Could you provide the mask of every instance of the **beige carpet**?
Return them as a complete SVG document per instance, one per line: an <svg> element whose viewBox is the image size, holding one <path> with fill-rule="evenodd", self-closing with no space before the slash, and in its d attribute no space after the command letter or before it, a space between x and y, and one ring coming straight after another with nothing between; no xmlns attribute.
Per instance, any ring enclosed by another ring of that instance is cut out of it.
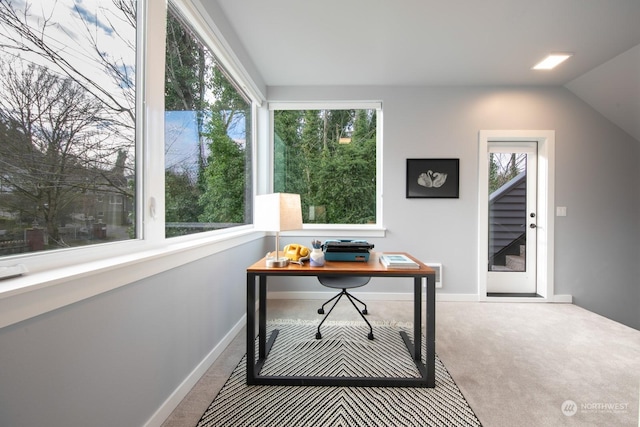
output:
<svg viewBox="0 0 640 427"><path fill-rule="evenodd" d="M437 352L480 420L485 427L512 426L639 426L638 408L640 397L640 331L630 328L569 304L497 303L439 303L437 309Z"/></svg>
<svg viewBox="0 0 640 427"><path fill-rule="evenodd" d="M640 396L640 331L630 328L569 304L513 303L471 303L437 302L436 351L484 427L515 426L640 426L638 411ZM163 427L194 427L245 352L243 331L167 420ZM317 319L318 301L286 300L269 300L269 318ZM370 320L412 321L412 302L369 301ZM357 314L350 305L341 303L332 314L333 319L349 320Z"/></svg>

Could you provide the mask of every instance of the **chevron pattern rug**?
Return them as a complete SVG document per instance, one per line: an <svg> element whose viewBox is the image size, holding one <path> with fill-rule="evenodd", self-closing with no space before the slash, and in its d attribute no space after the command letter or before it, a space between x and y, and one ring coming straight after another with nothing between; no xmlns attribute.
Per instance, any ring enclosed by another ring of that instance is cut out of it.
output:
<svg viewBox="0 0 640 427"><path fill-rule="evenodd" d="M277 426L338 426L342 427L353 426L481 426L479 421L441 361L436 357L436 388L271 386L246 386L246 362L243 358L198 423L198 427ZM322 340L315 340L315 334L318 322L283 320L269 323L268 330L276 328L281 330L261 373L267 375L324 375L357 377L378 376L420 376L398 332L404 330L411 334L413 327L408 324L373 324L375 340L367 340L368 329L364 323L325 322L322 327Z"/></svg>

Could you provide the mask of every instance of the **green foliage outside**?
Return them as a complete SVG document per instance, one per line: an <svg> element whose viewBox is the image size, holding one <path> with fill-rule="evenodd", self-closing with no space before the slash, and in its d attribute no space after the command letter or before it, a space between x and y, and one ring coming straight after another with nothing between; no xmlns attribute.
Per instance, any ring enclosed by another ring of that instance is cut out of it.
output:
<svg viewBox="0 0 640 427"><path fill-rule="evenodd" d="M170 9L167 26L167 47L165 97L166 111L197 111L199 138L197 176L191 176L183 171L187 168L168 168L166 172L166 222L175 226L167 228L167 236L194 232L186 227L177 228L175 223L193 223L223 227L251 222L250 201L251 196L250 177L250 105L223 74L210 53ZM376 221L376 112L372 110L308 110L304 111L276 111L274 117L275 164L274 191L301 194L305 223L364 224ZM235 140L229 135L238 135L233 126L241 126L245 131L243 140Z"/></svg>
<svg viewBox="0 0 640 427"><path fill-rule="evenodd" d="M196 111L199 133L198 162L195 175L184 172L193 168L166 168L166 219L168 236L200 231L205 227L218 228L247 223L251 220L250 202L251 196L250 162L251 106L225 76L210 53L170 9L167 24L167 64L165 88L166 111ZM304 111L276 111L274 117L275 164L274 177L274 192L301 193L305 223L354 224L374 223L376 218L376 110L308 110ZM244 131L244 138L238 138L237 126ZM189 230L189 223L198 225L199 230Z"/></svg>
<svg viewBox="0 0 640 427"><path fill-rule="evenodd" d="M251 117L251 105L239 93L222 72L212 55L192 32L181 23L170 9L167 21L167 39L165 85L165 111L178 111L195 112L198 131L198 155L195 176L187 172L189 168L182 165L167 168L165 172L165 183L166 223L181 225L168 227L165 233L167 237L247 223L250 218L247 199L250 195L248 189L250 165L247 158ZM235 140L229 135L243 135L239 140Z"/></svg>
<svg viewBox="0 0 640 427"><path fill-rule="evenodd" d="M247 182L248 174L245 168L246 141L239 142L234 140L229 136L232 127L240 120L244 122L248 115L250 106L246 102L228 82L224 76L216 69L214 73L214 87L217 100L210 108L211 117L205 128L204 136L209 142L209 149L210 153L204 173L204 186L205 190L201 195L199 201L202 212L199 216L200 222L230 223L243 224L248 222L245 213L245 187Z"/></svg>
<svg viewBox="0 0 640 427"><path fill-rule="evenodd" d="M303 219L305 223L350 224L374 223L376 219L376 114L374 110L283 110L274 112L275 169L274 192L300 193L303 207Z"/></svg>

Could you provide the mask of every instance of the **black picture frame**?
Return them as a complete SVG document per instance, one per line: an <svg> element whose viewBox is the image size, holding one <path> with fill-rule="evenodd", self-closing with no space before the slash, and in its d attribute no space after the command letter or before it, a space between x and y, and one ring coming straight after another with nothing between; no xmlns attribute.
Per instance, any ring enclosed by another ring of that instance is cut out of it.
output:
<svg viewBox="0 0 640 427"><path fill-rule="evenodd" d="M455 158L435 158L433 159L407 159L406 168L406 198L459 198L459 159Z"/></svg>

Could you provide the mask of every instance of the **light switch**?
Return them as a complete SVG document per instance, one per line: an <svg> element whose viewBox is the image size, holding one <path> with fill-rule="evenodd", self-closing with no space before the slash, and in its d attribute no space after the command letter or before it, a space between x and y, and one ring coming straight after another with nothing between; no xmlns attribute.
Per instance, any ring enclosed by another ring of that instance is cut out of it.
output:
<svg viewBox="0 0 640 427"><path fill-rule="evenodd" d="M558 206L556 209L556 215L560 217L560 216L564 216L563 217L567 215L567 208L563 206Z"/></svg>

